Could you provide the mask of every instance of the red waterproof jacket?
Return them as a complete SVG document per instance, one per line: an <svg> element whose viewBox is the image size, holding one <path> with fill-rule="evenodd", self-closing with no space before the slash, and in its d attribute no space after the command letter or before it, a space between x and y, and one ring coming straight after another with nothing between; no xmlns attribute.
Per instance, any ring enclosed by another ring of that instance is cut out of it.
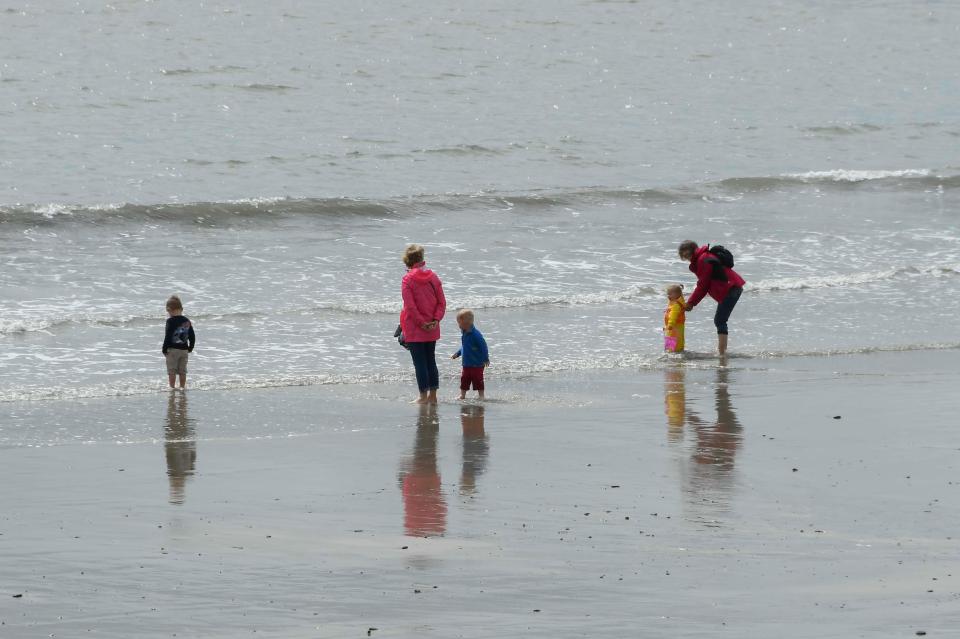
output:
<svg viewBox="0 0 960 639"><path fill-rule="evenodd" d="M425 263L421 262L409 269L402 279L401 291L403 303L400 319L401 328L406 342L426 342L437 341L440 337L439 322L434 329L427 331L421 326L434 320L439 321L445 316L446 302L441 282L434 272L426 268Z"/></svg>
<svg viewBox="0 0 960 639"><path fill-rule="evenodd" d="M697 277L697 286L686 302L694 307L708 294L719 303L724 299L732 287L743 287L746 281L731 268L720 266L726 274L726 280L713 278L714 268L712 261L717 258L708 252L709 245L702 245L695 252L689 268Z"/></svg>

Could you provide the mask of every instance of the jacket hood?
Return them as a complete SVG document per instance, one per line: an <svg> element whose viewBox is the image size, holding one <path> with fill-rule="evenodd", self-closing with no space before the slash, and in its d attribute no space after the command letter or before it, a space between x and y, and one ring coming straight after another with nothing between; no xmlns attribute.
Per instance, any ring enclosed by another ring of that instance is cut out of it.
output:
<svg viewBox="0 0 960 639"><path fill-rule="evenodd" d="M418 280L426 281L433 277L433 271L425 267L425 262L422 262L409 268L407 274L408 276Z"/></svg>

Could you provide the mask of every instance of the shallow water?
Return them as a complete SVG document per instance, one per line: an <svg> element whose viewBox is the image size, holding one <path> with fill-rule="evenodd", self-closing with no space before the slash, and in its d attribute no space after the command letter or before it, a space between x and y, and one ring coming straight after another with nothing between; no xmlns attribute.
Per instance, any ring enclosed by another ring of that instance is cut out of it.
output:
<svg viewBox="0 0 960 639"><path fill-rule="evenodd" d="M492 376L658 364L663 284L693 281L674 251L681 239L726 244L750 286L733 318L732 348L742 356L952 347L960 344L957 138L960 128L955 111L957 7L940 3L916 5L742 3L734 9L703 3L678 7L610 2L456 4L411 5L207 3L190 11L160 3L121 2L102 6L66 3L6 7L1 13L0 124L7 132L0 173L0 295L7 301L0 323L0 401L152 393L163 387L160 352L164 298L180 293L200 341L191 363L192 384L209 389L409 379L409 361L390 339L398 312L399 252L407 241L423 242L454 306L472 306L493 350ZM712 302L708 301L689 318L688 347L699 354L713 350ZM455 351L456 327L447 321L440 352Z"/></svg>
<svg viewBox="0 0 960 639"><path fill-rule="evenodd" d="M443 278L450 307L471 306L493 350L493 377L533 371L578 370L658 363L664 282L694 283L682 263L672 258L675 242L692 231L731 246L749 286L733 318L732 348L743 357L960 346L960 314L953 313L960 273L952 189L941 193L912 188L911 178L878 178L874 183L825 189L821 182L788 183L786 195L756 190L735 203L691 202L642 206L642 195L572 195L569 202L498 205L490 199L455 198L429 211L395 204L391 213L284 212L285 204L249 205L241 218L222 211L200 221L198 211L164 210L170 219L150 214L57 216L40 224L18 221L2 226L6 252L3 290L12 303L2 322L3 355L0 361L3 399L74 397L153 392L162 385L162 302L171 291L181 293L198 332L199 347L191 361L192 377L198 388L220 388L406 379L410 368L406 354L390 339L399 309L398 281L403 271L396 254L407 238L428 244L429 261ZM700 353L713 349L712 301L708 300L688 318L688 348ZM763 211L785 197L796 198L792 211L763 218ZM447 322L440 352L456 350L455 325ZM904 207L923 212L902 220ZM455 376L457 367L448 362L444 375Z"/></svg>

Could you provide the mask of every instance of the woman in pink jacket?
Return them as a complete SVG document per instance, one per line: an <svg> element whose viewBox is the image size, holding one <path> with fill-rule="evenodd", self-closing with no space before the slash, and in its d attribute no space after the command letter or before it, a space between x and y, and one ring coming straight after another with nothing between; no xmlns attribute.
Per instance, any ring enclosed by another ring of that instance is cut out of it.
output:
<svg viewBox="0 0 960 639"><path fill-rule="evenodd" d="M436 343L440 336L439 324L445 313L446 303L441 282L434 272L426 268L423 247L416 244L407 245L402 259L408 270L402 280L401 289L403 308L400 315L400 323L405 343L409 350L413 361L420 395L414 403L437 403L437 391L439 387L439 375L435 355Z"/></svg>

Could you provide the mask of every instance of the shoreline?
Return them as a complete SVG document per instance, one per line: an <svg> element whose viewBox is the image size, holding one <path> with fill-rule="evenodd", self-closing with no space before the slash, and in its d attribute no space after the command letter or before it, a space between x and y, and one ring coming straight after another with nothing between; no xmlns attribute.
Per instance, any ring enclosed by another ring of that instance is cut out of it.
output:
<svg viewBox="0 0 960 639"><path fill-rule="evenodd" d="M511 390L491 385L491 402L443 400L435 410L406 405L407 384L191 392L152 396L0 405L6 482L0 487L0 619L5 637L72 636L130 637L209 636L325 637L376 636L700 636L718 633L796 637L903 636L921 629L933 637L960 622L954 604L959 595L960 455L952 426L957 407L955 355L947 350L778 360L773 365L593 371L513 378Z"/></svg>
<svg viewBox="0 0 960 639"><path fill-rule="evenodd" d="M683 358L660 353L653 355L633 353L609 359L606 365L582 367L582 360L536 362L532 364L498 363L486 374L499 383L510 383L533 377L547 377L555 375L605 375L619 372L664 370L677 365L693 368L699 366L712 368L721 365L719 356L714 352L685 351ZM192 393L276 390L299 388L348 387L390 387L412 383L414 378L409 366L401 367L377 374L349 373L344 374L320 373L258 377L213 378L203 374L191 374L187 390ZM158 375L150 379L119 383L105 383L95 386L46 389L31 387L15 392L0 392L0 405L40 402L67 402L132 398L162 395L169 391L166 380ZM901 353L916 353L960 350L960 342L931 343L837 348L818 351L786 351L732 352L727 355L728 366L736 368L751 365L757 368L776 368L779 361L868 356ZM455 386L459 379L459 368L440 358L441 380L448 382L445 386Z"/></svg>

